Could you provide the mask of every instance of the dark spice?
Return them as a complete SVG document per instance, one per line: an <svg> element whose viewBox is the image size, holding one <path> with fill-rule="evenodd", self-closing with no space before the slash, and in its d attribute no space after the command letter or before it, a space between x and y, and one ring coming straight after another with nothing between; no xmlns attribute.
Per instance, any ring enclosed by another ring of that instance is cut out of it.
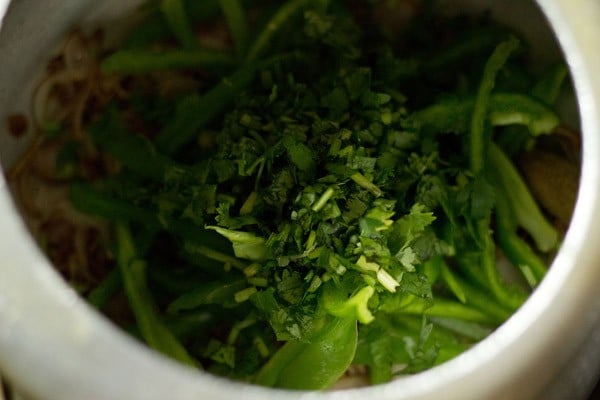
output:
<svg viewBox="0 0 600 400"><path fill-rule="evenodd" d="M15 138L20 138L26 134L28 129L28 121L26 116L22 114L12 114L7 117L6 122L9 134Z"/></svg>

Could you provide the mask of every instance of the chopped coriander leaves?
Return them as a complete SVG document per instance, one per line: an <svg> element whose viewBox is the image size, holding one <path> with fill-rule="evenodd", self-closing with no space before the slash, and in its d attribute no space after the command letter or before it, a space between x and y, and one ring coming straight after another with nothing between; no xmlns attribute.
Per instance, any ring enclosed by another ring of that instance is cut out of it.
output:
<svg viewBox="0 0 600 400"><path fill-rule="evenodd" d="M533 288L544 277L544 256L557 249L558 234L534 201L512 161L495 142L507 126L521 125L524 145L553 130L560 121L545 99L554 99L565 71L559 70L544 83L529 83L537 99L524 92L495 91L497 76L522 60L509 57L520 43L500 30L478 37L478 28L460 24L453 42L430 51L410 45L397 55L385 38L385 27L366 32L364 26L378 26L370 12L362 16L343 1L291 0L264 8L247 1L219 0L213 13L221 11L232 42L219 52L207 51L195 37L186 1L161 1L161 17L177 43L113 53L103 61L104 72L125 74L133 86L156 85L164 74L179 77L187 70L196 83L174 99L147 100L142 94L114 101L89 125L90 141L119 164L118 174L93 182L72 184L72 202L80 211L115 221L120 277L124 287L143 339L157 350L190 364L204 365L209 372L262 385L298 389L326 389L339 380L353 363L366 367L372 383L385 383L397 375L422 371L460 354L501 324L527 298L524 290L504 281L497 264L496 247L501 248ZM191 279L176 291L164 281L171 269ZM184 324L200 316L211 323L200 331ZM146 266L155 262L167 266L146 276ZM146 132L130 122L140 120L154 126ZM102 289L102 301L117 289ZM456 92L458 75L464 80ZM529 235L520 237L519 226Z"/></svg>

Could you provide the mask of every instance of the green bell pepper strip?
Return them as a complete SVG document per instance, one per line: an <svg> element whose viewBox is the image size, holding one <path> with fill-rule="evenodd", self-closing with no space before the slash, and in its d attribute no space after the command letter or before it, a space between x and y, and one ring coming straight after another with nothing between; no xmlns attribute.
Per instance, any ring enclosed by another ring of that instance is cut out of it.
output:
<svg viewBox="0 0 600 400"><path fill-rule="evenodd" d="M469 34L447 48L429 55L422 57L421 66L426 71L437 70L446 68L456 62L465 60L478 54L483 54L483 51L489 51L495 48L500 41L506 38L508 31L494 27L492 28L484 28L477 30L472 34Z"/></svg>
<svg viewBox="0 0 600 400"><path fill-rule="evenodd" d="M485 128L491 94L495 84L496 76L508 59L512 52L518 48L520 42L514 37L511 38L497 46L485 65L483 74L476 97L473 111L470 123L470 149L469 151L471 171L476 174L484 168L487 148L487 142L490 138L486 138Z"/></svg>
<svg viewBox="0 0 600 400"><path fill-rule="evenodd" d="M467 321L487 324L498 325L505 321L511 314L511 312L502 308L496 306L489 310L483 310L478 307L463 304L453 301L440 298L436 298L432 304L427 304L421 301L415 301L406 305L398 312L402 314L411 315L421 315L456 318ZM482 304L494 304L493 300L480 301L484 297L480 295L477 299Z"/></svg>
<svg viewBox="0 0 600 400"><path fill-rule="evenodd" d="M531 288L535 288L543 278L547 271L546 265L531 248L527 243L518 236L516 231L517 227L510 209L509 201L502 190L496 191L496 226L495 233L499 244L509 261L518 268Z"/></svg>
<svg viewBox="0 0 600 400"><path fill-rule="evenodd" d="M558 125L559 119L555 112L546 105L538 100L522 94L516 93L492 93L489 102L489 120L492 126L523 125L527 127L531 134L535 136L550 132ZM468 131L469 119L474 107L475 101L472 97L461 99L449 99L440 101L413 113L410 118L425 130L432 133L447 132L463 133Z"/></svg>
<svg viewBox="0 0 600 400"><path fill-rule="evenodd" d="M170 50L158 51L132 49L117 51L103 60L100 66L102 72L108 74L142 74L160 71L169 71L185 69L194 69L200 67L216 69L229 68L234 66L235 60L230 54L220 51L204 50L200 49L196 50Z"/></svg>
<svg viewBox="0 0 600 400"><path fill-rule="evenodd" d="M561 90L568 75L568 67L563 62L559 62L547 71L535 85L532 90L532 95L536 98L548 105L553 105L558 98Z"/></svg>
<svg viewBox="0 0 600 400"><path fill-rule="evenodd" d="M480 341L491 334L493 330L491 327L482 324L465 321L453 318L435 317L430 317L429 320L439 327L451 332L476 341Z"/></svg>
<svg viewBox="0 0 600 400"><path fill-rule="evenodd" d="M547 252L557 247L559 235L555 228L551 225L541 211L533 197L527 186L510 160L497 145L492 144L489 148L489 166L488 173L495 187L496 192L502 192L504 197L508 202L508 206L518 225L520 226L530 234L539 250L543 252Z"/></svg>
<svg viewBox="0 0 600 400"><path fill-rule="evenodd" d="M233 39L237 56L241 59L246 51L249 34L244 10L240 1L238 0L219 0L219 4L227 22L231 35Z"/></svg>
<svg viewBox="0 0 600 400"><path fill-rule="evenodd" d="M116 255L118 267L121 274L124 289L137 323L141 335L150 347L183 363L192 366L199 365L187 352L183 346L161 321L155 309L154 302L146 283L146 265L145 261L138 259L131 234L126 225L119 223L115 226L117 249Z"/></svg>
<svg viewBox="0 0 600 400"><path fill-rule="evenodd" d="M496 261L495 246L490 225L491 223L491 213L490 215L471 221L472 228L477 237L477 250L472 252L468 251L464 251L456 257L457 265L475 285L490 292L496 300L491 301L499 308L509 312L506 318L519 307L527 299L527 294L518 287L509 285L505 282L500 274ZM478 298L480 298L478 290L473 290L455 274L454 279L459 285L463 294L466 298L467 302L466 304L470 304L470 296L474 294ZM488 301L483 301L489 305L480 309L487 313L486 307L494 306Z"/></svg>
<svg viewBox="0 0 600 400"><path fill-rule="evenodd" d="M146 4L142 12L146 14L143 22L135 26L125 39L123 47L128 49L137 48L137 49L146 48L152 44L169 38L172 33L170 27L165 19L161 10L161 4L158 2L152 2ZM221 10L219 5L218 0L183 0L183 7L186 12L186 16L192 26L200 25L202 22L213 21L218 15ZM241 0L242 5L251 5L256 0Z"/></svg>
<svg viewBox="0 0 600 400"><path fill-rule="evenodd" d="M323 327L312 339L309 343L294 341L290 341L283 345L261 369L257 374L254 383L265 386L303 390L318 390L328 388L343 375L353 360L357 344L357 321L352 318L335 318L326 323Z"/></svg>
<svg viewBox="0 0 600 400"><path fill-rule="evenodd" d="M513 312L517 310L524 302L527 298L527 294L516 287L509 287L502 278L498 269L496 262L496 256L495 245L489 228L490 224L488 220L480 222L479 232L484 235L484 245L480 260L482 271L488 283L490 291L503 306Z"/></svg>
<svg viewBox="0 0 600 400"><path fill-rule="evenodd" d="M168 25L171 31L181 44L183 48L192 49L198 47L198 42L189 20L182 0L162 0L160 6L161 10Z"/></svg>
<svg viewBox="0 0 600 400"><path fill-rule="evenodd" d="M437 256L438 262L440 266L441 277L451 291L461 303L465 304L467 301L466 297L465 290L450 269L441 256Z"/></svg>

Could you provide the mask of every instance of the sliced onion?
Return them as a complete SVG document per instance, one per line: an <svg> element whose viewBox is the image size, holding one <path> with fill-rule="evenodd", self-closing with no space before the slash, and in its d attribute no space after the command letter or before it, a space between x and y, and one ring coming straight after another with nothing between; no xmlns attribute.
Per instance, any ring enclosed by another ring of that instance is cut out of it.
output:
<svg viewBox="0 0 600 400"><path fill-rule="evenodd" d="M65 69L47 77L38 87L34 93L33 102L33 116L35 124L40 128L44 130L58 126L64 120L71 110L63 104L52 98L52 90L58 85L64 85L72 87L74 83L83 81L88 78L89 74L88 70L70 69Z"/></svg>
<svg viewBox="0 0 600 400"><path fill-rule="evenodd" d="M89 82L88 82L80 95L78 96L73 108L73 136L78 139L82 140L86 137L83 126L84 121L83 120L87 102L90 97L92 88Z"/></svg>

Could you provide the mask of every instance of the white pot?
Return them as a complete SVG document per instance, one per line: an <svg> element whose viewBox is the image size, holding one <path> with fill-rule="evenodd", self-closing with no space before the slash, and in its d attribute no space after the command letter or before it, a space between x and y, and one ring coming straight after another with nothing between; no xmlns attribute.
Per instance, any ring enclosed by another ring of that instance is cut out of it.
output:
<svg viewBox="0 0 600 400"><path fill-rule="evenodd" d="M4 182L0 176L0 372L23 392L35 399L75 400L90 399L164 400L173 399L411 399L580 399L585 396L598 373L600 354L599 316L600 306L600 245L595 243L600 237L600 79L600 2L596 0L538 0L539 4L557 36L571 68L579 102L583 141L583 166L579 196L571 226L547 277L522 308L490 337L459 357L429 371L379 386L335 392L307 393L281 391L246 385L190 370L148 350L127 336L90 308L61 280L35 245L16 211ZM0 32L0 116L28 109L34 80L60 39L73 26L83 20L95 23L121 18L136 1L54 0L13 0ZM498 18L518 27L536 43L540 59L552 53L553 47L534 6L523 0L459 1L478 7L491 6ZM12 140L2 127L0 131L0 157L4 167L14 162L25 146L24 142ZM0 16L4 12L6 1L0 0ZM458 7L458 1L446 1L452 7Z"/></svg>

